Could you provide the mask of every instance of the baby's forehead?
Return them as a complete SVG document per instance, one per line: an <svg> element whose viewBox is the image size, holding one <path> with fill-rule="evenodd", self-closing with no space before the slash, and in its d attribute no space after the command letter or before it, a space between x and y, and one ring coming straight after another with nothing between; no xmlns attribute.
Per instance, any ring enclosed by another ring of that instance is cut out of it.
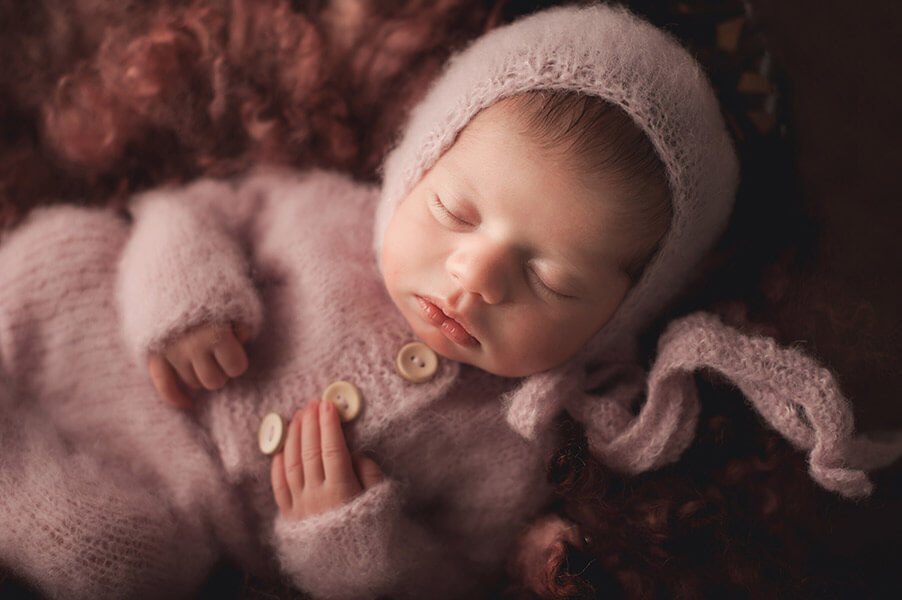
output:
<svg viewBox="0 0 902 600"><path fill-rule="evenodd" d="M512 126L513 130L525 133L520 124L522 113L518 111L513 97L505 97L478 111L459 131L454 143L464 138L471 137L478 135L488 127L500 125Z"/></svg>
<svg viewBox="0 0 902 600"><path fill-rule="evenodd" d="M614 201L613 192L619 197L627 192L615 169L586 169L574 154L574 149L564 140L557 144L542 143L524 124L524 114L518 109L517 97L506 97L479 111L459 132L455 139L440 156L433 168L441 164L447 168L456 166L472 152L485 152L487 144L491 146L492 158L514 154L525 156L537 167L551 167L556 174L560 173L569 182L573 182L581 186L581 190L602 200Z"/></svg>
<svg viewBox="0 0 902 600"><path fill-rule="evenodd" d="M561 125L566 119L557 122L554 118L543 121L532 111L526 109L522 99L525 95L521 94L502 98L477 112L472 119L461 128L451 144L439 158L455 147L458 152L471 149L480 141L501 131L510 138L509 143L529 148L533 160L545 163L551 162L589 190L601 186L622 185L615 168L588 168L578 145L573 142L583 134L581 127L576 123ZM619 155L631 152L631 146L619 149L616 143L606 142L606 152ZM508 151L510 147L499 143L494 150L501 153ZM535 126L541 120L541 126Z"/></svg>
<svg viewBox="0 0 902 600"><path fill-rule="evenodd" d="M545 148L539 145L522 124L520 116L509 99L503 99L478 112L458 133L454 140L438 159L437 163L457 163L471 153L491 151L490 159L495 163L498 157L515 155L527 157L532 163L539 164L553 163L560 168L571 169L564 153L552 148Z"/></svg>
<svg viewBox="0 0 902 600"><path fill-rule="evenodd" d="M559 156L551 156L546 149L532 147L516 133L511 139L505 129L512 124L500 112L494 111L479 123L473 135L463 137L446 152L432 169L432 192L437 194L466 220L471 219L489 228L496 225L520 237L526 254L536 253L557 262L579 267L581 271L592 271L592 265L623 258L625 241L620 234L620 216L616 208L619 203L620 189L601 179L594 180L591 185L572 173Z"/></svg>

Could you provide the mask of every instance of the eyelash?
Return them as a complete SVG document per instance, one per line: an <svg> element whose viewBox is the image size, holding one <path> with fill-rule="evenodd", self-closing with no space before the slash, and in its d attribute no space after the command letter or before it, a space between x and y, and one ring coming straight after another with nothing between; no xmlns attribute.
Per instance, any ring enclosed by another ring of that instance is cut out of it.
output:
<svg viewBox="0 0 902 600"><path fill-rule="evenodd" d="M528 277L534 281L534 288L538 290L542 294L548 297L559 299L568 299L572 297L559 292L548 286L532 268L528 268Z"/></svg>
<svg viewBox="0 0 902 600"><path fill-rule="evenodd" d="M441 201L436 195L431 198L431 203L433 207L440 215L454 224L460 226L468 226L472 224L460 218L450 211Z"/></svg>

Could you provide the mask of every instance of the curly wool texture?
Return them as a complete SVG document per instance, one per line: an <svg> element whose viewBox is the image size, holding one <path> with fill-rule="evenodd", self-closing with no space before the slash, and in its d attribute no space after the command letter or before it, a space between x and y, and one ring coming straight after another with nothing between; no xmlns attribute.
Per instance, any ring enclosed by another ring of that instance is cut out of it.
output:
<svg viewBox="0 0 902 600"><path fill-rule="evenodd" d="M17 26L0 37L0 53L8 60L0 78L0 114L10 141L0 151L0 226L18 222L34 206L65 199L122 207L129 193L169 182L185 181L200 175L232 175L261 162L339 168L371 181L406 112L415 103L454 46L497 24L500 1L493 12L471 0L295 3L288 0L211 0L107 3L90 0L0 4L0 20Z"/></svg>

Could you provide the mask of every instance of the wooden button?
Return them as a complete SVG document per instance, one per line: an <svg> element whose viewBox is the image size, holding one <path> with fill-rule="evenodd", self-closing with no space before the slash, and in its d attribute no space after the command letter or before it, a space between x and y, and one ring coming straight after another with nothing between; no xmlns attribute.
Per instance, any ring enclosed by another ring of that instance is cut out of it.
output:
<svg viewBox="0 0 902 600"><path fill-rule="evenodd" d="M329 385L324 391L321 400L331 402L336 406L339 417L342 422L348 422L354 419L359 414L362 404L362 399L359 390L352 383L345 381L336 381Z"/></svg>
<svg viewBox="0 0 902 600"><path fill-rule="evenodd" d="M288 425L284 418L280 415L276 413L269 413L262 420L258 433L258 443L261 451L268 456L279 452L283 448L287 432Z"/></svg>
<svg viewBox="0 0 902 600"><path fill-rule="evenodd" d="M436 372L438 364L438 358L434 351L423 343L413 342L404 346L397 355L396 364L397 369L404 378L415 383L421 383L430 380Z"/></svg>

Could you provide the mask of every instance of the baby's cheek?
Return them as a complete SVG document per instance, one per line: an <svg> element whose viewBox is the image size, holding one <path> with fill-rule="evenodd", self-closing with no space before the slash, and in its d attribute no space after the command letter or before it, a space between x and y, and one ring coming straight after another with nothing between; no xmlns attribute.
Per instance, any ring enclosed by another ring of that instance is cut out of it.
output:
<svg viewBox="0 0 902 600"><path fill-rule="evenodd" d="M497 365L497 370L509 376L528 376L552 367L555 353L548 345L555 342L551 339L551 333L542 327L537 327L535 323L511 320L506 323L506 330L502 343L497 345L493 362Z"/></svg>
<svg viewBox="0 0 902 600"><path fill-rule="evenodd" d="M528 337L520 341L520 346L527 353L523 358L523 362L528 365L532 373L544 371L558 366L570 358L582 347L585 334L585 327L570 328L562 324L547 321L530 329L525 329L524 334Z"/></svg>
<svg viewBox="0 0 902 600"><path fill-rule="evenodd" d="M381 261L383 276L386 286L391 290L399 284L400 274L404 271L403 254L399 252L394 240L387 237L383 246Z"/></svg>

